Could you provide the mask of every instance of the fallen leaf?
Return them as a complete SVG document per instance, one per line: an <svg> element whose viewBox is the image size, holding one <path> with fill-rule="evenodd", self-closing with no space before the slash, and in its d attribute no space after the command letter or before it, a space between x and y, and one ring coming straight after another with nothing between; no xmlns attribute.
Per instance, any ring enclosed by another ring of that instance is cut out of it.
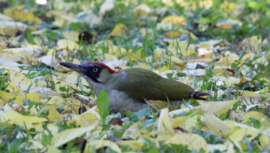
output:
<svg viewBox="0 0 270 153"><path fill-rule="evenodd" d="M91 125L87 127L76 128L70 129L65 130L55 135L52 140L52 144L54 144L54 147L58 147L76 138L81 136L85 133L89 132L94 129L97 125L97 122L96 122Z"/></svg>
<svg viewBox="0 0 270 153"><path fill-rule="evenodd" d="M114 151L118 153L121 153L121 150L117 144L111 141L107 140L93 140L95 141L91 141L88 143L87 144L85 148L85 152L90 152L94 150L96 151L96 150L104 147L108 147L112 149Z"/></svg>
<svg viewBox="0 0 270 153"><path fill-rule="evenodd" d="M195 149L193 150L200 151L198 150L202 149L206 152L208 152L208 147L207 143L200 135L189 133L185 133L181 134L176 134L172 137L168 139L165 143L168 144L178 144L187 145L189 150Z"/></svg>
<svg viewBox="0 0 270 153"><path fill-rule="evenodd" d="M183 17L179 16L169 16L165 18L160 22L165 23L172 23L174 25L182 25L186 24L187 20Z"/></svg>
<svg viewBox="0 0 270 153"><path fill-rule="evenodd" d="M168 135L173 135L175 133L173 128L171 120L168 113L168 108L164 108L166 109L162 109L160 113L160 116L158 120L157 126L158 132L161 136Z"/></svg>
<svg viewBox="0 0 270 153"><path fill-rule="evenodd" d="M8 111L6 112L0 116L1 122L7 122L11 124L15 124L20 126L23 127L24 127L25 124L27 129L28 127L29 129L33 127L38 124L40 124L47 121L47 119L33 116L25 116L20 114L20 113L13 111Z"/></svg>
<svg viewBox="0 0 270 153"><path fill-rule="evenodd" d="M127 38L127 35L128 29L124 24L120 23L118 23L114 28L110 34L110 36L120 37Z"/></svg>

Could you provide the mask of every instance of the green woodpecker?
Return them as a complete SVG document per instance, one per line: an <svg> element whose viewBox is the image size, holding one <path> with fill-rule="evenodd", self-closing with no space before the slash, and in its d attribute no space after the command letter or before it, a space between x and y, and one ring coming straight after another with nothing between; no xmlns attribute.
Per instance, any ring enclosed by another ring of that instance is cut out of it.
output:
<svg viewBox="0 0 270 153"><path fill-rule="evenodd" d="M103 89L106 91L109 97L110 109L112 112L127 111L137 111L144 108L150 106L144 101L149 100L160 100L167 101L168 99L172 102L190 98L204 99L200 97L208 95L207 93L195 92L194 89L187 85L177 81L170 79L166 79L151 71L143 69L137 68L131 68L120 71L115 71L106 65L102 63L98 62L92 62L81 65L78 65L70 63L60 63L61 65L78 72L83 76L92 88L95 94L98 95L100 90Z"/></svg>

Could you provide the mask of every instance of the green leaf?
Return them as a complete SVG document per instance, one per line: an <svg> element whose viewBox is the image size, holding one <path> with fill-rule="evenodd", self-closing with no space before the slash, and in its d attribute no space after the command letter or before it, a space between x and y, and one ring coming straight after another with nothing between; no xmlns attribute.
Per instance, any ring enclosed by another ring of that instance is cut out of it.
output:
<svg viewBox="0 0 270 153"><path fill-rule="evenodd" d="M97 99L97 106L99 110L99 113L101 117L102 124L105 124L106 118L109 114L109 98L107 93L103 88L99 93Z"/></svg>

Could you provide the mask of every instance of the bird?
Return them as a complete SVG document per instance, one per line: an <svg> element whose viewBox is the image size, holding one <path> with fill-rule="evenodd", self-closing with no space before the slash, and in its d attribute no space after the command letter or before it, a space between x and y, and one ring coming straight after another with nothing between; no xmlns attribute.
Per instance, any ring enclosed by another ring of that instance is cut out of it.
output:
<svg viewBox="0 0 270 153"><path fill-rule="evenodd" d="M82 75L88 83L92 88L96 97L103 88L107 92L109 99L109 108L111 112L121 112L128 111L135 112L150 106L146 102L146 100L155 100L168 101L172 102L190 98L207 100L201 96L205 96L210 95L207 93L194 91L194 89L188 85L175 80L171 79L164 78L157 74L149 70L138 68L130 68L119 71L112 70L110 67L101 62L91 62L83 64L76 64L64 62L59 63L65 67L75 71Z"/></svg>

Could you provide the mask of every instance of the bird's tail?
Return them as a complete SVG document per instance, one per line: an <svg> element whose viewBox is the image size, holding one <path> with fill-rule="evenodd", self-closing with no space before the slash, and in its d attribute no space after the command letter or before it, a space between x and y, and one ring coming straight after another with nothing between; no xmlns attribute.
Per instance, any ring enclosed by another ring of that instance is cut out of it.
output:
<svg viewBox="0 0 270 153"><path fill-rule="evenodd" d="M200 100L207 100L207 98L202 97L204 96L208 96L209 94L210 93L198 92L193 92L191 96L191 98L197 99Z"/></svg>

